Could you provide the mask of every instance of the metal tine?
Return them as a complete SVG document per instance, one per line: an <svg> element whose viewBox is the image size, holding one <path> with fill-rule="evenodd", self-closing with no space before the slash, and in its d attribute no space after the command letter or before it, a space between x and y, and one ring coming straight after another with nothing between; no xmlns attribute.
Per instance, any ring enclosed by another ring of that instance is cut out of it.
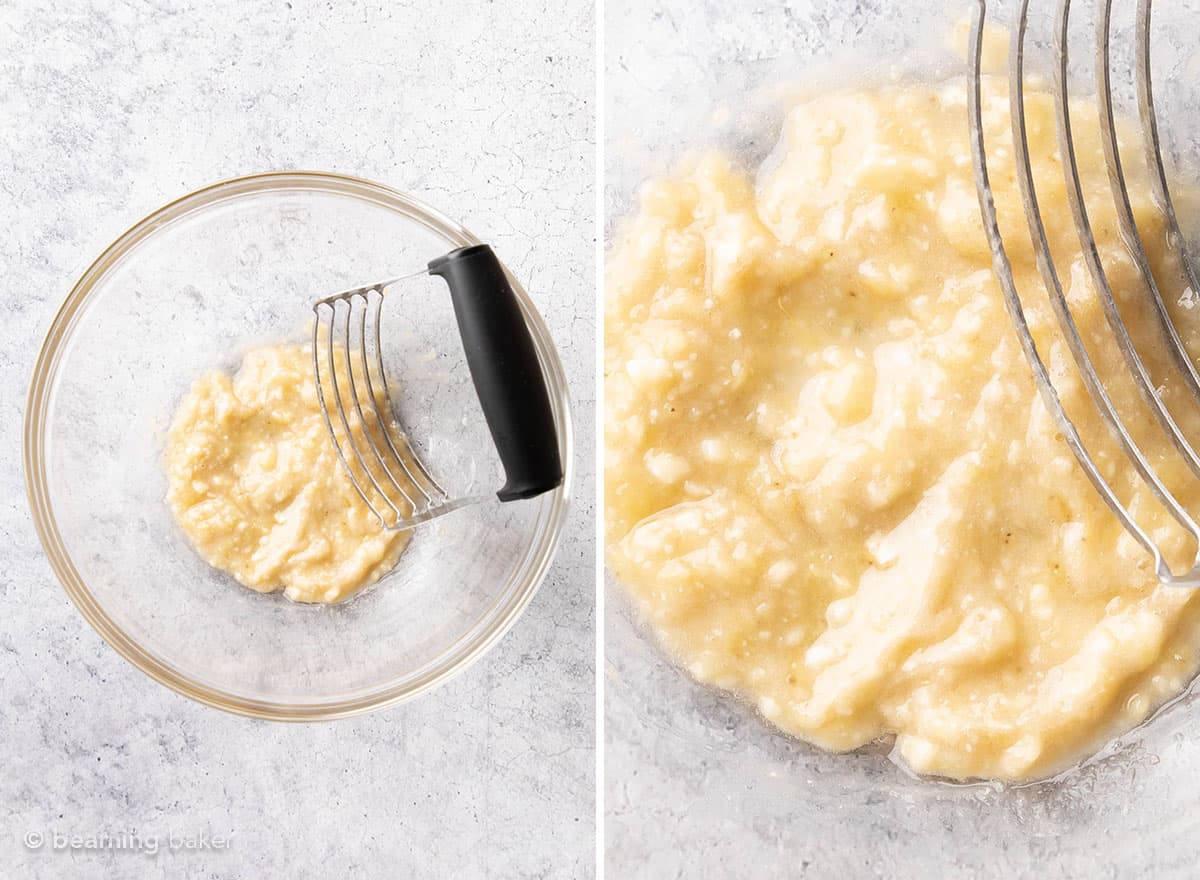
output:
<svg viewBox="0 0 1200 880"><path fill-rule="evenodd" d="M987 0L977 0L972 23L968 56L971 81L968 93L968 106L973 162L982 220L993 258L993 264L1007 310L1016 329L1019 342L1034 375L1038 389L1050 414L1092 485L1123 526L1153 559L1157 577L1163 583L1181 586L1200 586L1200 563L1179 577L1171 572L1158 547L1132 516L1103 477L1062 404L1029 329L1001 234L989 177L981 114L983 32L987 14ZM1027 13L1027 1L1019 21L1020 38L1014 33L1014 43L1019 51L1023 44ZM1014 128L1019 114L1013 112Z"/></svg>
<svg viewBox="0 0 1200 880"><path fill-rule="evenodd" d="M346 296L347 313L344 327L342 355L346 366L346 375L354 411L364 439L384 475L403 499L409 510L402 513L399 506L394 502L367 463L367 459L359 455L359 459L372 483L387 504L397 512L398 520L403 520L416 511L418 505L387 467L371 435L361 404L359 391L355 376L351 333L356 311L363 317L365 310L355 310L355 301L361 297L366 300L367 293L356 292ZM359 454L359 444L352 435L349 440L355 447L356 454Z"/></svg>
<svg viewBox="0 0 1200 880"><path fill-rule="evenodd" d="M1118 144L1114 119L1111 85L1111 24L1112 0L1101 0L1102 8L1097 20L1097 91L1100 107L1100 124L1106 163L1122 235L1140 273L1145 280L1159 328L1166 339L1168 352L1188 389L1196 399L1200 401L1200 374L1187 351L1167 310L1148 258L1143 239L1135 221Z"/></svg>
<svg viewBox="0 0 1200 880"><path fill-rule="evenodd" d="M404 424L396 412L388 386L382 358L382 350L380 333L382 304L384 295L383 290L395 281L382 283L376 286L379 296L374 305L373 335L376 367L379 378L383 398L387 403L391 421L400 426L406 439L408 435ZM419 457L410 451L409 456L417 473L423 482L422 490L432 502L435 498L443 501L448 498L447 493L425 468ZM406 472L411 474L405 459L394 444L390 432L385 431L384 435L391 450ZM369 386L371 381L371 374L366 356L366 347L364 343L363 350L363 363ZM376 400L373 390L371 396L372 401ZM406 450L410 446L405 438Z"/></svg>
<svg viewBox="0 0 1200 880"><path fill-rule="evenodd" d="M1154 100L1150 56L1150 33L1152 0L1139 0L1137 8L1136 37L1136 73L1139 111L1145 148L1151 169L1151 183L1157 203L1165 218L1169 242L1176 249L1192 291L1200 294L1200 279L1187 242L1182 233L1162 158L1161 143Z"/></svg>
<svg viewBox="0 0 1200 880"><path fill-rule="evenodd" d="M1129 433L1102 381L1084 344L1068 305L1053 260L1041 215L1028 152L1024 98L1024 48L1029 0L1022 0L1017 29L1013 33L1013 52L1010 68L1010 97L1015 158L1020 186L1039 267L1056 317L1083 380L1107 426L1152 492L1183 528L1195 538L1200 549L1200 528L1164 484ZM1079 239L1107 313L1109 304L1115 309L1112 293L1100 264L1095 242L1082 205L1079 176L1066 99L1066 45L1070 0L1060 0L1059 13L1060 26L1055 35L1055 51L1060 63L1055 72L1055 102L1058 113L1060 144L1068 193ZM1128 331L1118 315L1110 323L1119 336Z"/></svg>
<svg viewBox="0 0 1200 880"><path fill-rule="evenodd" d="M365 293L352 295L351 301L362 296L364 307L358 311L358 353L368 397L370 404L368 408L373 414L377 426L400 465L407 483L420 497L420 501L399 481L386 461L368 426L355 379L351 353L349 315L346 331L345 351L351 385L355 398L355 408L363 428L364 436L376 460L388 479L411 507L409 517L424 512L432 501L395 450L388 426L381 417L366 361L366 335L365 328L370 307L370 295L372 291L382 294L374 288L370 288Z"/></svg>
<svg viewBox="0 0 1200 880"><path fill-rule="evenodd" d="M378 295L373 306L369 296L359 326L359 354L362 373L364 377L373 414L391 457L399 466L412 485L425 498L424 505L437 504L446 497L434 486L432 492L429 479L416 455L412 453L405 436L399 440L408 454L402 453L393 437L392 425L399 427L399 422L394 417L389 420L380 407L379 396L374 384L368 351L368 336L366 330L369 316L373 314L374 337L378 338L379 328L379 312L384 294L382 290L375 290ZM391 404L385 388L384 394L390 412Z"/></svg>
<svg viewBox="0 0 1200 880"><path fill-rule="evenodd" d="M324 381L322 377L320 335L321 328L326 327L325 335L327 341L333 337L337 317L335 303L331 300L322 300L314 305L315 319L313 325L312 347L315 383L319 405L327 428L339 460L353 487L365 505L380 521L382 527L387 528L389 524L385 516L368 497L358 480L342 448L342 444L331 420L328 406L324 391ZM333 369L332 347L329 345L326 368L331 386L337 391L336 374ZM327 328L322 318L322 306L329 308L330 318ZM345 417L339 403L338 411L342 414L343 425ZM348 426L345 434L349 437Z"/></svg>
<svg viewBox="0 0 1200 880"><path fill-rule="evenodd" d="M1029 0L1022 0L1016 28L1013 33L1009 75L1011 124L1016 171L1037 262L1053 311L1082 378L1108 428L1161 503L1168 508L1184 527L1197 534L1183 508L1160 480L1129 433L1095 368L1066 300L1052 256L1041 212L1028 150L1024 95L1024 54L1028 20ZM1063 94L1064 83L1058 70L1056 74L1055 104L1059 109L1061 152L1070 191L1070 168L1074 168L1073 144ZM1055 38L1056 52L1061 61L1065 52L1065 34L1057 32ZM1081 243L1086 251L1085 231L1075 216ZM1069 0L1062 0L1060 10L1069 5ZM1065 118L1065 134L1061 127Z"/></svg>
<svg viewBox="0 0 1200 880"><path fill-rule="evenodd" d="M1106 319L1117 340L1118 347L1132 374L1138 391L1193 473L1200 477L1200 459L1165 406L1119 312L1111 285L1103 267L1087 207L1084 200L1070 114L1068 77L1069 53L1068 40L1071 0L1059 0L1059 26L1055 34L1056 65L1054 99L1058 121L1058 132L1068 199L1084 259L1090 273ZM1180 522L1200 541L1200 526L1180 507L1180 511L1186 520ZM1097 98L1111 116L1111 92L1100 92ZM1099 77L1107 83L1107 73L1098 73Z"/></svg>
<svg viewBox="0 0 1200 880"><path fill-rule="evenodd" d="M338 372L335 366L335 356L334 333L330 332L326 346L329 369L336 407L340 422L345 432L346 441L352 452L354 457L374 488L378 496L394 514L394 519L389 521L380 509L372 504L372 508L384 523L385 528L393 526L405 516L398 506L387 496L366 463L357 443L355 443L337 379ZM346 328L345 339L347 345L349 341L348 330L352 306L349 300L342 299L346 306ZM329 303L333 311L334 327L337 323L337 303ZM352 468L347 467L347 471L356 482Z"/></svg>

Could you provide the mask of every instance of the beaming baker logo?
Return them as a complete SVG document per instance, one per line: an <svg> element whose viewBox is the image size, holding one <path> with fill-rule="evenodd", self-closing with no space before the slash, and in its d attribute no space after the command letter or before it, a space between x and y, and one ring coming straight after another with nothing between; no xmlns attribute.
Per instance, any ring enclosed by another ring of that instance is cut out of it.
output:
<svg viewBox="0 0 1200 880"><path fill-rule="evenodd" d="M205 831L193 833L170 831L165 835L145 833L134 830L102 831L90 834L74 834L52 829L48 832L33 829L24 834L23 841L27 850L76 851L123 851L143 853L152 856L164 849L174 851L225 850L232 846L232 834L215 834Z"/></svg>

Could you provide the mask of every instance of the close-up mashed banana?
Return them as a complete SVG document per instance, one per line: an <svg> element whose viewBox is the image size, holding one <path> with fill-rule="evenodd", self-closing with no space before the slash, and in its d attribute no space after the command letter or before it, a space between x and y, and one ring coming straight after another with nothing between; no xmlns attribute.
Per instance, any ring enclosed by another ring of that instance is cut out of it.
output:
<svg viewBox="0 0 1200 880"><path fill-rule="evenodd" d="M787 116L778 148L761 169L746 169L721 152L693 155L668 176L645 183L634 214L619 226L607 264L605 320L605 494L609 566L659 640L698 680L744 695L777 727L827 749L847 750L893 736L897 754L915 771L954 778L1031 779L1061 770L1138 723L1189 683L1199 663L1200 609L1192 591L1158 585L1150 555L1126 533L1081 471L1038 393L994 276L973 176L964 83L833 91L799 103ZM1057 328L1034 257L1013 164L1007 82L987 78L981 112L997 210L1033 333L1067 409L1097 446L1099 466L1172 562L1189 561L1192 549L1108 438ZM1114 373L1121 367L1079 246L1068 204L1050 96L1031 86L1026 97L1030 158L1051 249L1081 335ZM1076 108L1077 153L1101 257L1119 303L1145 294L1119 233L1093 111ZM1183 470L1130 384L1114 380L1111 395L1168 481L1185 485ZM1154 266L1166 259L1162 220L1145 186L1132 186L1133 210ZM1197 322L1164 271L1164 293L1186 343L1195 348ZM1151 332L1149 309L1132 309L1128 318L1138 339ZM1192 411L1178 417L1198 437Z"/></svg>

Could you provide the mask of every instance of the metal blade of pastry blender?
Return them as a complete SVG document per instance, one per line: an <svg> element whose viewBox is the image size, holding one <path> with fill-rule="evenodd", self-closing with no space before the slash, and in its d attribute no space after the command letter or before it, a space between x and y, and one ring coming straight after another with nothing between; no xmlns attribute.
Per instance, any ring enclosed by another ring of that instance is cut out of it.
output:
<svg viewBox="0 0 1200 880"><path fill-rule="evenodd" d="M981 216L993 257L993 268L1018 338L1044 402L1086 477L1132 538L1149 554L1158 580L1167 586L1200 587L1200 521L1167 487L1156 467L1160 463L1136 442L1109 395L1106 384L1083 341L1061 279L1068 269L1056 262L1045 233L1044 210L1039 201L1028 154L1024 95L1026 39L1030 0L1021 0L1008 54L1012 141L1021 199L1050 304L1079 375L1097 411L1140 481L1192 540L1197 552L1185 570L1173 572L1155 538L1142 526L1106 476L1064 406L1029 327L1001 231L990 177L981 106L983 38L989 0L977 0L967 52L970 70L968 111L972 155ZM1164 437L1194 477L1200 477L1200 457L1167 408L1157 382L1151 378L1116 305L1112 285L1099 254L1092 221L1083 196L1072 125L1073 104L1069 86L1071 0L1057 0L1054 40L1053 97L1067 200L1076 229L1080 254L1129 375ZM1111 75L1112 0L1100 0L1091 49L1097 58L1096 97L1110 187L1122 231L1157 322L1162 350L1169 354L1182 387L1194 397L1199 389L1196 371L1165 308L1132 215L1126 175L1114 129ZM1164 162L1159 146L1150 80L1149 35L1151 0L1139 0L1137 12L1137 51L1134 71L1145 138L1145 158L1153 171L1150 179L1165 184ZM1178 255L1192 279L1189 254L1183 248Z"/></svg>
<svg viewBox="0 0 1200 880"><path fill-rule="evenodd" d="M460 508L487 500L485 495L450 498L417 456L388 390L380 343L380 312L388 288L428 274L442 276L448 286L473 383L506 474L506 485L495 494L503 502L533 497L560 485L563 473L558 453L558 441L545 383L529 331L501 264L487 245L460 248L432 261L426 270L339 292L315 302L312 347L317 397L340 463L360 498L386 529L407 529Z"/></svg>

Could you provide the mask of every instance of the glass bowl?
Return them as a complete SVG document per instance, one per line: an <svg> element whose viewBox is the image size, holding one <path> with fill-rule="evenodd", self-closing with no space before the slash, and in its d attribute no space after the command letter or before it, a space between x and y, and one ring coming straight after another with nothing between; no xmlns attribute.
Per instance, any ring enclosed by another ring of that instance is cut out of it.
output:
<svg viewBox="0 0 1200 880"><path fill-rule="evenodd" d="M365 712L414 696L460 672L498 640L525 608L551 564L566 513L571 473L571 427L565 377L550 335L523 288L513 279L546 379L567 476L559 489L525 502L475 504L419 527L396 568L377 584L338 606L303 605L246 589L198 558L165 505L166 481L160 461L164 438L175 407L194 379L213 367L236 369L244 351L257 344L309 340L313 301L321 295L422 268L432 257L479 241L464 228L400 192L366 181L324 173L282 172L250 176L211 185L161 208L125 232L83 273L51 325L34 370L25 415L24 464L33 518L52 567L84 617L126 659L161 683L205 704L248 716L285 720L325 719ZM467 440L489 446L453 325L445 288L417 288L418 306L384 303L384 337L399 340L397 351L388 350L388 371L418 403L412 434L431 465L452 464L449 488L478 495L494 493L496 465L486 453L464 455ZM410 364L393 362L418 350Z"/></svg>

